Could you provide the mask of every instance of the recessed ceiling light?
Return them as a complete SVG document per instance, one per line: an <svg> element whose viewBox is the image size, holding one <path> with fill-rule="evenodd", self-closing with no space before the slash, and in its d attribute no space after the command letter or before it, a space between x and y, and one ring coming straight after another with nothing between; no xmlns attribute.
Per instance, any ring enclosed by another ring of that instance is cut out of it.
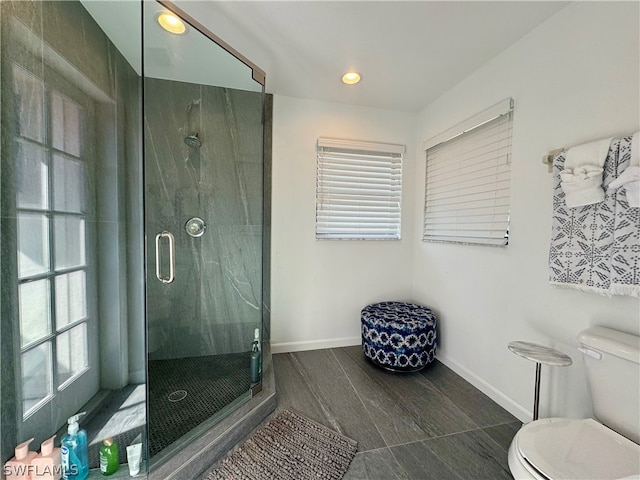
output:
<svg viewBox="0 0 640 480"><path fill-rule="evenodd" d="M170 12L166 11L161 11L156 14L156 19L159 24L162 28L168 32L173 34L180 35L186 33L187 28L184 22L174 14Z"/></svg>
<svg viewBox="0 0 640 480"><path fill-rule="evenodd" d="M360 74L356 72L351 71L346 73L342 76L342 82L349 85L356 84L361 80L361 78Z"/></svg>

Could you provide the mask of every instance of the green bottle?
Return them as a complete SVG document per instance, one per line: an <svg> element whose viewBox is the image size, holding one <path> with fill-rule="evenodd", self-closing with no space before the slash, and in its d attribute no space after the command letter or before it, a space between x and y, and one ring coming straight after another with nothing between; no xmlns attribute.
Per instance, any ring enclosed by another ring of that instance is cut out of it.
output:
<svg viewBox="0 0 640 480"><path fill-rule="evenodd" d="M119 462L118 447L113 438L112 437L104 440L99 452L100 468L101 474L105 476L111 475L117 471L119 467Z"/></svg>

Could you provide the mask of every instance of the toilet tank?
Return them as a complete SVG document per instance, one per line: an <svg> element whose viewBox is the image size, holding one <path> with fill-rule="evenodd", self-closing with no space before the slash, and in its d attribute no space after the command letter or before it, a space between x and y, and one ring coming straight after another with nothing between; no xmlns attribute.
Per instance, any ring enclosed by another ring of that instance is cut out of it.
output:
<svg viewBox="0 0 640 480"><path fill-rule="evenodd" d="M594 414L598 421L636 443L640 443L640 337L604 327L593 327L579 333L578 339L582 345L581 351L584 355L586 373L593 404Z"/></svg>

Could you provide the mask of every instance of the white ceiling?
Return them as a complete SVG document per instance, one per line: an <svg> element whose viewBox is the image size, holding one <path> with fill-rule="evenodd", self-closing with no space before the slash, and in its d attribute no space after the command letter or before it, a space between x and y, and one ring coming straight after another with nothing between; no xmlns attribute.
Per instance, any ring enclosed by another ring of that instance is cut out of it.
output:
<svg viewBox="0 0 640 480"><path fill-rule="evenodd" d="M409 111L420 110L570 2L512 1L237 1L208 2L187 0L176 0L176 4L190 13L215 33L266 71L268 92L291 96ZM355 86L345 86L339 80L347 69L355 69L362 74L362 82Z"/></svg>
<svg viewBox="0 0 640 480"><path fill-rule="evenodd" d="M568 1L357 1L238 1L174 0L176 4L265 71L267 91L275 94L408 111L419 111L566 5ZM140 17L138 2L111 2L95 2L111 5L100 13L96 7L92 14L126 57L135 65L135 50L130 43L140 38L133 34ZM201 72L192 80L203 83L202 72L216 71L214 49L201 45L182 46L178 56ZM351 68L362 73L362 81L356 86L344 86L340 81L342 74ZM128 17L130 26L115 28L104 16ZM145 72L154 70L150 62L159 55L149 55L148 48L157 49L160 45L145 45ZM188 81L185 68L176 68L182 81ZM123 15L125 6L133 7L132 15ZM84 0L86 6L93 1ZM199 34L192 30L189 35Z"/></svg>

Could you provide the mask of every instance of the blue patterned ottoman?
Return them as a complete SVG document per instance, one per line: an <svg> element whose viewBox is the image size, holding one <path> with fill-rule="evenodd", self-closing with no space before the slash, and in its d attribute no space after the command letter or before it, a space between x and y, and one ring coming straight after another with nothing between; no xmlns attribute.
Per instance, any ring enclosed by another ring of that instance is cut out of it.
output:
<svg viewBox="0 0 640 480"><path fill-rule="evenodd" d="M426 307L415 304L400 302L382 302L366 306L361 312L361 323L362 347L364 355L377 365L390 370L399 371L418 371L434 360L436 349L436 318L432 311Z"/></svg>

